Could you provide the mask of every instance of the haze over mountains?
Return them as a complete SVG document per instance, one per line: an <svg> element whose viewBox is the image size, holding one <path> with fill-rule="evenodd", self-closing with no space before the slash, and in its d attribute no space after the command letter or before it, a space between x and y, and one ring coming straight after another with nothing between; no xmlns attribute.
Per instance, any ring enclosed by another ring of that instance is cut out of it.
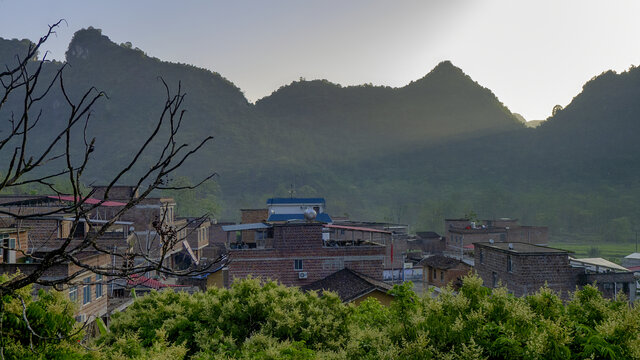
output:
<svg viewBox="0 0 640 360"><path fill-rule="evenodd" d="M400 88L365 85L345 87L323 80L299 80L250 105L239 88L219 74L188 65L163 62L128 44L116 45L95 28L77 31L67 53L66 87L76 95L92 86L106 92L110 99L97 103L88 132L97 137L94 165L88 176L97 182L112 173L139 146L159 115L165 96L159 76L175 89L179 81L187 94L184 106L188 111L180 140L193 144L205 135L215 135L215 142L184 167L182 173L195 179L217 170L227 219L241 207L261 207L268 196L285 196L293 183L299 196L326 196L329 211L336 215L349 214L352 218L408 222L416 229L441 230L443 217L457 217L474 210L481 217L516 217L530 224L549 225L554 237L597 236L619 241L627 240L639 224L640 209L635 200L640 193L640 147L636 138L640 129L640 69L632 68L621 74L606 72L588 82L573 102L533 130L527 126L489 91L446 60L422 78ZM51 126L63 120L59 94L54 94L42 107ZM0 64L11 60L27 43L0 39ZM49 72L61 64L47 64ZM143 161L151 161L152 152Z"/></svg>

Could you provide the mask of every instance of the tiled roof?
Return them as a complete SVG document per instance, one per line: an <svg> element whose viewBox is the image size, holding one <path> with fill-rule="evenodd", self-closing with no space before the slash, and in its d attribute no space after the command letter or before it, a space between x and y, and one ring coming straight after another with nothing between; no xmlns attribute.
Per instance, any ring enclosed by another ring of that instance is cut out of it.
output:
<svg viewBox="0 0 640 360"><path fill-rule="evenodd" d="M157 280L146 277L138 274L133 274L131 278L127 280L127 285L131 286L135 286L139 285L158 290L162 288L171 287L183 287L184 285L165 284Z"/></svg>
<svg viewBox="0 0 640 360"><path fill-rule="evenodd" d="M392 286L383 282L358 273L352 270L345 268L330 275L322 279L302 287L303 290L308 291L314 290L319 292L326 291L331 291L336 293L343 302L350 302L375 290L386 292L390 290Z"/></svg>
<svg viewBox="0 0 640 360"><path fill-rule="evenodd" d="M460 260L442 255L434 255L424 259L419 263L424 266L428 266L439 269L448 269L453 268L459 264L460 264Z"/></svg>
<svg viewBox="0 0 640 360"><path fill-rule="evenodd" d="M424 232L416 232L416 235L421 238L441 238L441 237L438 233L431 231L428 231Z"/></svg>

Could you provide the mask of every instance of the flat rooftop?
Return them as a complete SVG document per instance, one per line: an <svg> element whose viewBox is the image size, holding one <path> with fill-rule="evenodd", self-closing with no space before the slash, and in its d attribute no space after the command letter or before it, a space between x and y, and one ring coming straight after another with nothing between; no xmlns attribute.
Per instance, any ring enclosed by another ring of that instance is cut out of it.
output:
<svg viewBox="0 0 640 360"><path fill-rule="evenodd" d="M536 245L527 243L515 242L507 243L509 242L496 242L492 243L486 242L480 242L478 243L474 243L474 246L478 247L478 246L491 248L501 250L507 252L519 254L569 254L570 251L548 247L546 246Z"/></svg>

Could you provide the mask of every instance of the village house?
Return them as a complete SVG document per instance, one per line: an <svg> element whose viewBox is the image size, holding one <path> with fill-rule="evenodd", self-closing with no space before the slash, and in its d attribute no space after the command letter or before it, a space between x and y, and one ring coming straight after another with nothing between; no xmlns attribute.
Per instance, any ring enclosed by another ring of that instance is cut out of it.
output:
<svg viewBox="0 0 640 360"><path fill-rule="evenodd" d="M187 218L176 218L176 203L173 198L165 197L147 197L123 214L119 220L132 222L132 232L137 243L142 244L139 250L149 254L151 258L159 258L161 243L163 242L162 235L157 232L158 222L166 229L173 229L176 233L176 244L165 254L164 263L167 268L176 270L181 269L191 263L191 258L190 252L193 252L187 240L188 224ZM137 199L139 195L134 186L111 186L105 200L106 186L92 186L93 197L97 199L125 203L133 199ZM145 261L139 258L138 261ZM185 264L185 259L189 259Z"/></svg>
<svg viewBox="0 0 640 360"><path fill-rule="evenodd" d="M374 228L332 224L332 219L326 212L326 204L324 198L273 198L267 200L267 209L242 209L242 224L220 226L226 233L226 247L230 260L226 269L228 281L232 282L250 275L277 280L287 285L301 286L324 278L340 270L347 268L374 279L382 280L386 257L386 244L391 242L392 232Z"/></svg>
<svg viewBox="0 0 640 360"><path fill-rule="evenodd" d="M527 226L519 225L517 219L503 218L498 219L475 222L469 219L445 219L445 235L447 248L447 252L460 256L473 251L474 247L474 243L491 241L498 242L516 242L543 245L548 244L548 228L540 226Z"/></svg>
<svg viewBox="0 0 640 360"><path fill-rule="evenodd" d="M40 278L41 280L52 281L64 279L72 275L77 275L71 281L61 286L57 286L53 289L47 286L34 284L32 292L36 293L40 289L51 291L61 291L65 293L70 301L76 304L76 321L90 324L89 329L93 330L95 320L101 318L106 321L108 316L107 283L107 277L93 272L88 269L82 268L70 262L49 267ZM35 252L17 262L3 261L0 265L0 274L13 275L19 273L25 275L29 275L39 267L39 262L47 253ZM109 265L109 255L96 252L84 252L76 255L85 265L96 267Z"/></svg>
<svg viewBox="0 0 640 360"><path fill-rule="evenodd" d="M349 269L342 269L324 278L303 286L301 289L305 291L316 291L320 293L326 291L330 291L336 293L344 303L353 303L358 306L362 301L370 298L374 298L384 305L389 305L393 299L393 296L387 293L392 289L392 286L386 283L361 274Z"/></svg>
<svg viewBox="0 0 640 360"><path fill-rule="evenodd" d="M5 227L0 229L0 245L2 249L0 252L0 263L12 264L24 262L27 257L28 249L28 233L26 229L19 229L15 227Z"/></svg>
<svg viewBox="0 0 640 360"><path fill-rule="evenodd" d="M186 222L186 239L188 246L184 245L188 252L189 258L193 263L198 264L203 260L203 251L205 247L209 246L209 228L211 225L211 221L208 217L192 218L183 218Z"/></svg>
<svg viewBox="0 0 640 360"><path fill-rule="evenodd" d="M76 219L72 211L76 199L66 195L0 196L0 205L6 212L29 216L24 218L16 218L8 215L0 217L0 224L5 230L0 230L0 239L6 234L7 251L2 251L3 272L12 274L19 269L23 273L30 273L38 266L38 262L49 252L57 249L63 240L71 239L73 248L108 222L112 222L108 229L94 241L102 251L109 251L111 255L89 249L81 253L81 259L106 269L114 270L133 265L140 265L149 259L160 258L161 239L156 233L153 223L160 221L163 227L176 229L178 240L165 259L165 265L172 269L180 268L186 256L190 263L200 260L203 248L208 244L209 220L198 222L175 218L175 201L170 198L157 198L145 199L128 211L116 221L112 221L128 200L138 196L129 185L113 187L108 200L103 199L104 187L96 187L94 193L98 198L84 198L82 208L89 211L87 218ZM107 322L109 313L122 310L132 302L128 288L146 286L147 282L135 283L130 279L117 278L95 274L71 264L61 264L48 269L44 279L59 279L76 272L80 274L69 286L69 299L79 303L78 320L92 320L102 316ZM194 244L196 251L189 255L190 241ZM144 254L144 256L128 257L130 253ZM163 283L155 279L149 279L149 283ZM44 213L54 213L55 215L38 215Z"/></svg>
<svg viewBox="0 0 640 360"><path fill-rule="evenodd" d="M430 286L434 286L439 288L443 288L451 284L456 289L461 286L461 279L470 272L474 268L470 265L458 259L438 254L436 255L429 256L420 261L423 268L423 289L426 289Z"/></svg>
<svg viewBox="0 0 640 360"><path fill-rule="evenodd" d="M228 270L228 277L230 282L250 276L273 279L289 286L301 286L322 279L339 270L348 268L375 279L382 280L385 248L383 245L367 241L355 242L323 237L324 223L311 221L276 224L244 224L223 226L224 230L231 233L248 229L257 230L271 229L274 238L263 246L256 247L234 246L230 240L227 244L229 257Z"/></svg>
<svg viewBox="0 0 640 360"><path fill-rule="evenodd" d="M516 296L522 296L534 293L544 285L558 293L562 299L568 300L573 291L588 284L595 284L606 297L615 298L621 290L631 301L635 301L635 280L632 273L603 262L599 261L599 265L594 263L593 259L571 259L568 251L526 243L483 242L475 244L475 270L483 280L485 285L492 288L504 286Z"/></svg>

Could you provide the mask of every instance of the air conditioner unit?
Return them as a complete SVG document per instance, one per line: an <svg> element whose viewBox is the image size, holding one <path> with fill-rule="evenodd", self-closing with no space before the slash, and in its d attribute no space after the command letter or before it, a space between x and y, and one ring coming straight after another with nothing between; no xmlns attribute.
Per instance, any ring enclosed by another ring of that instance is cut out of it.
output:
<svg viewBox="0 0 640 360"><path fill-rule="evenodd" d="M299 279L307 279L308 274L306 273L308 272L300 272L298 273Z"/></svg>

